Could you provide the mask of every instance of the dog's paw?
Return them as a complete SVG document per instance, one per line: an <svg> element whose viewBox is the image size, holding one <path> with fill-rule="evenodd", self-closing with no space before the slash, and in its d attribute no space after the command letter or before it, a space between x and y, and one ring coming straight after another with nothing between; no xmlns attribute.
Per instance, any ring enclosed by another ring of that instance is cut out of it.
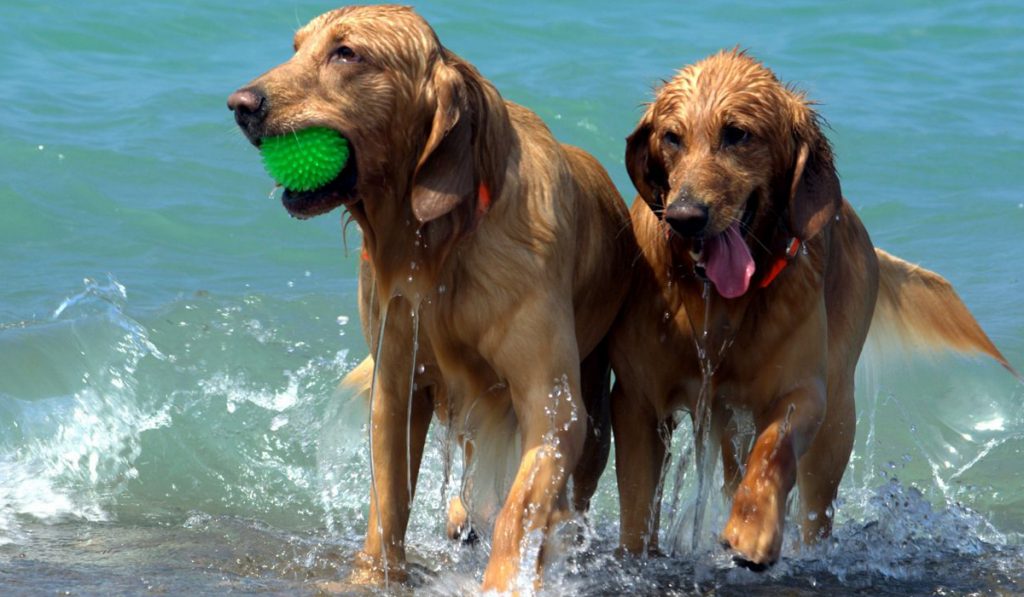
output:
<svg viewBox="0 0 1024 597"><path fill-rule="evenodd" d="M393 583L405 583L408 579L408 573L403 563L397 562L388 562L386 566L381 563L379 557L373 557L361 551L354 558L352 570L347 580L349 585L364 586L381 585Z"/></svg>
<svg viewBox="0 0 1024 597"><path fill-rule="evenodd" d="M730 517L721 536L722 545L734 553L734 560L738 565L754 571L762 571L776 562L780 557L783 535L784 513L779 506L780 501L777 495L756 497L753 492L745 490L742 486L736 492ZM785 503L785 496L782 496L781 503Z"/></svg>
<svg viewBox="0 0 1024 597"><path fill-rule="evenodd" d="M456 541L460 541L465 545L473 545L477 543L479 539L478 535L471 526L468 513L460 497L457 496L450 501L447 516L447 520L446 533L449 539Z"/></svg>
<svg viewBox="0 0 1024 597"><path fill-rule="evenodd" d="M637 551L628 549L622 545L616 548L614 553L616 558L621 559L635 559L658 558L664 558L668 556L658 546L649 546L644 550Z"/></svg>

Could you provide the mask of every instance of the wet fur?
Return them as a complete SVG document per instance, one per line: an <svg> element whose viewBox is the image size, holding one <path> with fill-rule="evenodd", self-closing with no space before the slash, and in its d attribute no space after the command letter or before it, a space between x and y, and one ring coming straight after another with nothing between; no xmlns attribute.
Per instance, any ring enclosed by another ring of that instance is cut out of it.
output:
<svg viewBox="0 0 1024 597"><path fill-rule="evenodd" d="M348 383L370 395L373 482L370 491L369 529L354 578L371 582L404 577L406 527L427 429L434 414L470 446L467 456L480 460L475 483L487 483L483 454L514 458L513 478L496 519L483 588L509 590L522 570L537 572L539 555L520 553L525 532L545 532L587 504L608 454L608 358L601 345L628 288L622 282L635 249L624 203L596 159L574 147L559 144L535 113L506 101L475 68L442 46L430 26L410 9L390 6L347 7L318 17L295 34L295 56L249 84L267 93L270 109L261 134L285 132L314 124L338 129L350 140L358 169L356 195L344 204L362 232L365 258L360 269L360 315L371 354L381 354L376 366L369 358L349 376ZM331 61L341 44L350 47L362 60L354 64ZM508 420L517 425L521 447L505 432ZM466 516L462 503L453 504L453 518ZM575 494L566 491L569 474L574 475ZM316 206L316 213L337 206L329 203Z"/></svg>
<svg viewBox="0 0 1024 597"><path fill-rule="evenodd" d="M702 377L696 347L701 345L711 358L711 441L721 447L731 513L720 537L741 562L756 568L775 562L780 554L787 499L792 487L800 485L800 521L805 542L814 542L831 532L831 506L851 452L855 433L854 370L870 327L879 335L887 328L919 345L985 353L1008 366L944 278L876 250L855 212L842 196L831 150L812 105L801 93L779 82L771 71L742 51L725 51L683 69L659 91L627 143L626 164L639 195L630 212L640 251L626 308L613 331L610 354L617 379L612 404L621 510L621 546L628 552L656 551L660 505L656 493L666 452L660 433L671 427L671 413L682 408L694 415ZM702 298L704 283L694 272L691 241L671 232L660 216L673 201L698 201L709 207L708 237L720 233L749 208L754 211L750 225L742 230L757 267L751 285L742 296L727 300L711 289L708 308ZM749 454L735 454L731 440L733 411L750 411L757 435ZM805 247L767 287L758 286L794 236ZM725 143L725 126L749 132L743 143Z"/></svg>

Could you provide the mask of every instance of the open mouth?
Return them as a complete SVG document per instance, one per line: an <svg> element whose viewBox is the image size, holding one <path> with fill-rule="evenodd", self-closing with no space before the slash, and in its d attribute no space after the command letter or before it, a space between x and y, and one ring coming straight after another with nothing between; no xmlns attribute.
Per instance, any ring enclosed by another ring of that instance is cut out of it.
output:
<svg viewBox="0 0 1024 597"><path fill-rule="evenodd" d="M350 153L347 162L339 174L328 183L316 189L304 191L284 190L281 197L281 201L286 210L294 217L302 219L308 219L328 212L342 205L351 205L358 200L357 189L358 171L355 147L349 142Z"/></svg>
<svg viewBox="0 0 1024 597"><path fill-rule="evenodd" d="M749 236L752 232L752 226L756 211L756 199L753 192L746 201L743 212L739 220L734 222L731 226L715 237L692 237L691 244L689 253L695 264L703 268L704 264L704 249L707 243L712 242L719 236L729 233L730 229L734 228L739 232L739 236L743 238Z"/></svg>
<svg viewBox="0 0 1024 597"><path fill-rule="evenodd" d="M745 236L751 234L751 227L756 210L755 199L752 194L747 200L741 219L735 220L724 231L712 237L695 239L691 243L690 255L693 260L695 272L700 278L711 281L720 295L726 298L737 298L747 291L756 266Z"/></svg>

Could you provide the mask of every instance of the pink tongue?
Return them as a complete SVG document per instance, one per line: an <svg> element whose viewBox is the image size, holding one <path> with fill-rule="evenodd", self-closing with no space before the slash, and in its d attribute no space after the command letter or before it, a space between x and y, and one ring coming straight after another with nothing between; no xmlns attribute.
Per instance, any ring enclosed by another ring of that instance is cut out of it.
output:
<svg viewBox="0 0 1024 597"><path fill-rule="evenodd" d="M725 298L733 298L743 295L748 289L750 280L755 270L755 265L750 250L742 238L738 223L735 223L721 234L705 242L706 261L705 268L706 275L713 282L718 293Z"/></svg>

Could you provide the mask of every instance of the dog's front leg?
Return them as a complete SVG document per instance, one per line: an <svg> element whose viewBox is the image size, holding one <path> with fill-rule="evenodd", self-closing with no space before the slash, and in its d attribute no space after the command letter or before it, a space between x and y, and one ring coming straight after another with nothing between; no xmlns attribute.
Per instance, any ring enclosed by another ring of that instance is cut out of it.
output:
<svg viewBox="0 0 1024 597"><path fill-rule="evenodd" d="M815 436L825 414L825 383L822 379L814 378L806 381L775 402L770 410L757 419L758 436L748 459L746 472L735 492L730 517L721 536L725 544L736 552L740 562L757 567L773 564L780 556L787 498L796 481L797 463Z"/></svg>
<svg viewBox="0 0 1024 597"><path fill-rule="evenodd" d="M484 576L483 589L505 592L520 589L531 590L539 586L541 562L552 528L571 514L566 492L567 479L577 465L585 442L587 414L580 391L578 354L572 328L565 330L555 324L544 326L552 342L538 354L512 349L521 360L525 354L532 357L523 367L507 370L514 407L521 431L523 444L520 464L504 505L495 522L491 557ZM521 573L532 581L532 587L515 586Z"/></svg>
<svg viewBox="0 0 1024 597"><path fill-rule="evenodd" d="M412 353L394 336L387 335L371 402L371 465L372 469L368 528L363 550L357 557L352 581L362 583L375 583L385 580L401 582L406 576L404 566L406 558L404 541L426 436L433 411L431 387L417 389L410 393L409 380ZM393 346L387 344L394 339Z"/></svg>

